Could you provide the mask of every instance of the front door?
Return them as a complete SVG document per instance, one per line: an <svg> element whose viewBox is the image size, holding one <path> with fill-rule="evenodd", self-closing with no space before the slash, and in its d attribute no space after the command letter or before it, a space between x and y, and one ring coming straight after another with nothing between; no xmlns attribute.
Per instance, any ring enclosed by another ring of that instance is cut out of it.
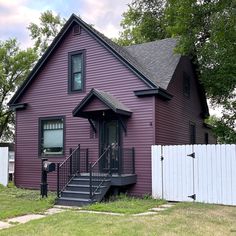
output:
<svg viewBox="0 0 236 236"><path fill-rule="evenodd" d="M104 153L101 167L103 172L117 173L118 172L119 164L119 149L120 145L119 138L120 140L119 133L119 124L117 120L107 120L109 121L104 121L102 122L101 143L101 148L100 153L102 154Z"/></svg>

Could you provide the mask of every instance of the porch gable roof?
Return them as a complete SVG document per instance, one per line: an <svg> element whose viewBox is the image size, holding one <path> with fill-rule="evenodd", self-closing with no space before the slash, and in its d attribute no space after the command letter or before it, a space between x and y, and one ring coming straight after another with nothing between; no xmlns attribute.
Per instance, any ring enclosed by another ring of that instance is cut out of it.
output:
<svg viewBox="0 0 236 236"><path fill-rule="evenodd" d="M84 110L89 103L90 105L90 103L94 97L100 100L106 106L115 113L121 115L127 116L131 116L132 112L122 103L119 100L109 93L99 90L93 88L75 108L72 113L74 117L85 117L87 112L85 111L84 113Z"/></svg>

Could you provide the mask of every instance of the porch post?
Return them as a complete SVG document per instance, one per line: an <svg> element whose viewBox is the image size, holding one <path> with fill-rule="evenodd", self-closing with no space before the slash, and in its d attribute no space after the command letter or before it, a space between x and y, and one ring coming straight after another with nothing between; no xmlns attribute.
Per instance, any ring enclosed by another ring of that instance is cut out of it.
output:
<svg viewBox="0 0 236 236"><path fill-rule="evenodd" d="M118 175L121 175L123 171L122 168L122 158L123 160L122 150L120 146L118 146L118 153L117 151L118 159Z"/></svg>
<svg viewBox="0 0 236 236"><path fill-rule="evenodd" d="M60 175L59 170L60 163L57 163L57 197L59 198L60 187L59 178Z"/></svg>
<svg viewBox="0 0 236 236"><path fill-rule="evenodd" d="M89 179L90 191L89 196L90 194L90 200L92 200L92 163L89 163L89 169L90 175Z"/></svg>
<svg viewBox="0 0 236 236"><path fill-rule="evenodd" d="M88 173L89 164L88 161L88 147L86 150L86 173Z"/></svg>
<svg viewBox="0 0 236 236"><path fill-rule="evenodd" d="M70 148L70 176L72 176L72 152L73 152L72 148Z"/></svg>
<svg viewBox="0 0 236 236"><path fill-rule="evenodd" d="M131 174L135 174L135 149L133 146L132 151L132 161L133 167L132 170L133 168L133 173Z"/></svg>

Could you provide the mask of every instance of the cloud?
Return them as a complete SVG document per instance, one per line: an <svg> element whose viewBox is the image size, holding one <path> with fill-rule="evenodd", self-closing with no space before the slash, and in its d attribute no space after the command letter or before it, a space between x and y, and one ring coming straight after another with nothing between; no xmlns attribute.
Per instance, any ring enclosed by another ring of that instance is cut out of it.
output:
<svg viewBox="0 0 236 236"><path fill-rule="evenodd" d="M0 0L0 40L5 40L9 38L16 38L19 40L18 41L22 42L23 46L30 45L30 41L29 34L28 30L26 29L30 22L36 22L37 24L40 14L40 10L31 9L25 5L28 2L25 0L20 0L16 1L12 0L13 1L8 1Z"/></svg>
<svg viewBox="0 0 236 236"><path fill-rule="evenodd" d="M74 13L82 17L87 23L92 24L100 31L110 38L117 37L120 29L119 25L122 18L122 14L127 8L127 4L131 1L127 0L117 0L113 1L109 0L70 0L65 1L63 0L52 1L44 0L37 1L25 0L0 0L0 40L5 40L13 37L17 38L23 48L32 46L32 42L30 39L29 32L26 27L32 22L39 23L39 18L41 13L47 10L51 10L56 13L61 15L63 17L68 18L73 13Z"/></svg>
<svg viewBox="0 0 236 236"><path fill-rule="evenodd" d="M114 37L118 37L118 34L120 30L120 23L122 19L122 14L128 7L129 0L121 0L117 1L105 0L101 1L93 0L83 0L84 4L84 8L80 15L82 19L89 23L93 24L96 28L107 36L112 38Z"/></svg>

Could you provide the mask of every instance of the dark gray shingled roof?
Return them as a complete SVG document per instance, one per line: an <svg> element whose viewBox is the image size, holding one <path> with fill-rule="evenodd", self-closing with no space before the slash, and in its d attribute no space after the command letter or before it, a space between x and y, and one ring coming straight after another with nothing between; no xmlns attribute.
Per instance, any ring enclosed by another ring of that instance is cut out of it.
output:
<svg viewBox="0 0 236 236"><path fill-rule="evenodd" d="M177 39L171 38L160 40L152 42L136 45L125 47L125 48L135 59L138 63L143 65L149 73L149 78L158 86L164 89L167 89L169 83L174 73L181 56L182 55L174 53L174 49L177 43Z"/></svg>

